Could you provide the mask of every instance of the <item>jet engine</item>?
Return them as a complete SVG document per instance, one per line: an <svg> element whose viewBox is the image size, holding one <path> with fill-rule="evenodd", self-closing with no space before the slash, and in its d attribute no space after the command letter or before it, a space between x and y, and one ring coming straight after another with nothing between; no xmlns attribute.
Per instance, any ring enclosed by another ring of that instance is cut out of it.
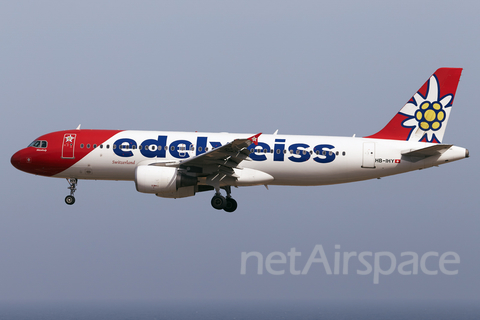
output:
<svg viewBox="0 0 480 320"><path fill-rule="evenodd" d="M137 191L144 193L153 193L160 197L173 198L181 198L195 195L197 183L197 178L183 174L177 169L179 168L147 165L142 165L135 168L135 182Z"/></svg>

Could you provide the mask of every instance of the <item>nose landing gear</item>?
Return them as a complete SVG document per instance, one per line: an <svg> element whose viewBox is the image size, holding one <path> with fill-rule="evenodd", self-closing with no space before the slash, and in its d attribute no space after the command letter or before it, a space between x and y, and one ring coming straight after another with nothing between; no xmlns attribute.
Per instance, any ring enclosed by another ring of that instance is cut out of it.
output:
<svg viewBox="0 0 480 320"><path fill-rule="evenodd" d="M230 213L235 211L237 208L237 203L231 196L231 186L227 186L222 188L227 192L227 196L226 198L222 196L219 189L217 189L215 194L212 199L211 202L212 207L218 210L223 210Z"/></svg>
<svg viewBox="0 0 480 320"><path fill-rule="evenodd" d="M67 195L65 198L65 203L68 205L72 205L75 203L75 199L74 194L76 190L76 186L78 182L79 181L75 178L66 179L70 186L68 188L70 191L70 195Z"/></svg>

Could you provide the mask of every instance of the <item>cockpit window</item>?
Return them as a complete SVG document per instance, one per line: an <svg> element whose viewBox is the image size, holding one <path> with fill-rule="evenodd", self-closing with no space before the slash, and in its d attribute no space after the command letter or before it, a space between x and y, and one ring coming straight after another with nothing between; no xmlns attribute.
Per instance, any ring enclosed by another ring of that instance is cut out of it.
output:
<svg viewBox="0 0 480 320"><path fill-rule="evenodd" d="M29 146L29 147L42 148L46 148L48 144L47 145L47 141L41 140L36 140L32 142Z"/></svg>

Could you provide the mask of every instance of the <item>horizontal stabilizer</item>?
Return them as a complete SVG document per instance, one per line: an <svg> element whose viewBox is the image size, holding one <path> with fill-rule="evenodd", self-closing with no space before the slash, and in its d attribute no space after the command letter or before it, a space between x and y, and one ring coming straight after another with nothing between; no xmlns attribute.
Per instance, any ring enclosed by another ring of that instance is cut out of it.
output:
<svg viewBox="0 0 480 320"><path fill-rule="evenodd" d="M453 145L443 144L437 144L439 145L435 145L420 149L414 150L407 150L402 152L403 157L404 156L411 157L419 157L424 158L432 156L441 154L449 149Z"/></svg>

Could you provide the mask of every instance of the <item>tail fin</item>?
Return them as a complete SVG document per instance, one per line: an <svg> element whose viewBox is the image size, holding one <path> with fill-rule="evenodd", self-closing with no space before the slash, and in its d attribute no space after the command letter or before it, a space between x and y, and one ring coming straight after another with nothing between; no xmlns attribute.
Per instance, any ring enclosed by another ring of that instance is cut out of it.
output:
<svg viewBox="0 0 480 320"><path fill-rule="evenodd" d="M366 138L386 139L412 141L417 141L441 143L443 138L461 73L463 68L441 68L437 70L413 96L407 103L382 130Z"/></svg>

